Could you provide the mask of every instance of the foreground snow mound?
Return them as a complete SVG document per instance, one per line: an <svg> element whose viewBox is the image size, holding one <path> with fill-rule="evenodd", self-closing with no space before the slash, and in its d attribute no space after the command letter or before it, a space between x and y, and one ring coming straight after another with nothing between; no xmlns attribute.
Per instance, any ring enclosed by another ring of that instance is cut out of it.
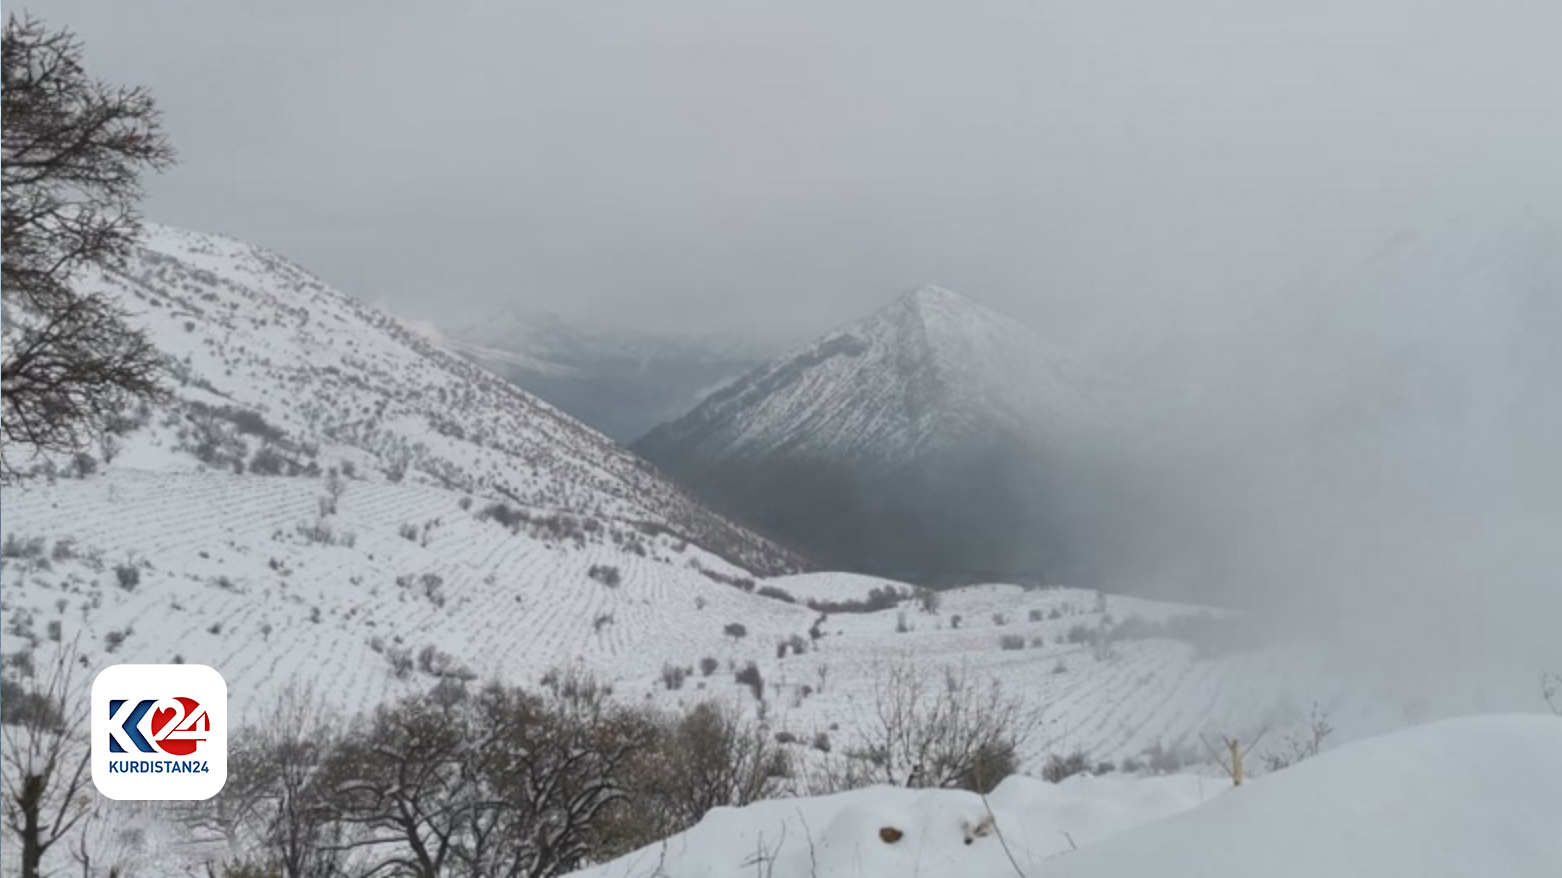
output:
<svg viewBox="0 0 1562 878"><path fill-rule="evenodd" d="M983 802L980 796L966 791L875 787L815 798L765 801L743 808L716 808L691 830L608 864L577 873L577 878L680 878L766 875L775 878L846 878L850 876L891 876L1013 873L1003 845L1021 862L1037 863L1072 847L1112 836L1134 826L1197 806L1202 799L1221 791L1213 780L1184 775L1154 778L1078 776L1058 785L1018 776L1007 779ZM1000 844L989 812L1003 836Z"/></svg>
<svg viewBox="0 0 1562 878"><path fill-rule="evenodd" d="M898 878L915 874L991 878L1044 875L1048 878L1118 878L1150 874L1164 878L1406 876L1421 878L1485 875L1550 878L1562 875L1562 720L1550 717L1498 715L1448 720L1353 744L1233 790L1210 779L1182 776L1145 779L1077 777L1056 786L1025 778L1009 778L988 799L999 832L983 827L989 811L977 795L960 791L875 788L817 798L764 802L741 809L717 809L693 829L622 859L577 874L577 878L735 878L757 874L781 878Z"/></svg>
<svg viewBox="0 0 1562 878"><path fill-rule="evenodd" d="M1562 718L1495 715L1448 720L1359 742L1244 786L1195 811L1145 827L1047 865L1048 878L1104 878L1129 875L1294 878L1489 876L1553 878L1562 874ZM981 871L984 876L1014 875L1013 869Z"/></svg>

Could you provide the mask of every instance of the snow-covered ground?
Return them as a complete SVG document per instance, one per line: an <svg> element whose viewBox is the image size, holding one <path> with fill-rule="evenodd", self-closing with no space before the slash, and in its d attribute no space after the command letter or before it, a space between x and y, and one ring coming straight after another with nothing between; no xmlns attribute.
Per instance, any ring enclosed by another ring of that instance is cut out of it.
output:
<svg viewBox="0 0 1562 878"><path fill-rule="evenodd" d="M1015 776L985 799L969 792L876 787L825 797L759 803L740 809L718 809L684 833L610 863L576 873L576 878L881 878L921 875L960 875L969 878L1124 878L1152 875L1168 878L1381 878L1385 876L1547 878L1562 874L1562 717L1490 715L1440 721L1348 745L1237 788L1205 778L1181 776L1146 779L1075 777L1056 785Z"/></svg>

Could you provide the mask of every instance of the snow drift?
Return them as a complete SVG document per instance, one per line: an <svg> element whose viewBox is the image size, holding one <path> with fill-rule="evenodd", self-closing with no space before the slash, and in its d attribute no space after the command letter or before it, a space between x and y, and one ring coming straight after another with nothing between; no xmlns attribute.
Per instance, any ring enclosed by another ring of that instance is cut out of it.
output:
<svg viewBox="0 0 1562 878"><path fill-rule="evenodd" d="M765 802L741 809L718 809L689 831L614 862L576 873L578 878L771 876L775 878L898 878L916 874L995 878L1019 875L1063 878L1299 876L1499 876L1549 878L1562 874L1562 719L1541 716L1491 715L1447 720L1359 742L1234 789L1213 779L1181 776L1146 779L1076 777L1056 786L1027 778L1009 778L987 800L962 791L873 788L819 798ZM892 843L880 836L886 827L901 833ZM983 829L989 806L997 831Z"/></svg>

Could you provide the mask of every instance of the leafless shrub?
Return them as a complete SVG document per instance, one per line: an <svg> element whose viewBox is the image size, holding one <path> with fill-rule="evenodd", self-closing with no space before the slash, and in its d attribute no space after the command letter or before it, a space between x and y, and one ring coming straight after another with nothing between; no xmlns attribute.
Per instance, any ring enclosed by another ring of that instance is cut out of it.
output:
<svg viewBox="0 0 1562 878"><path fill-rule="evenodd" d="M736 711L705 701L683 715L657 720L654 740L634 763L627 779L628 798L609 815L610 825L603 831L610 852L636 848L694 825L713 807L740 806L784 792L790 769L785 753L763 729L744 721Z"/></svg>
<svg viewBox="0 0 1562 878"><path fill-rule="evenodd" d="M828 761L812 786L821 792L879 783L918 787L989 787L1003 778L993 775L1015 769L1014 755L1039 725L1039 716L1018 699L1006 695L995 679L985 683L972 679L965 670L946 669L937 672L905 663L875 672L873 707L857 718L855 735L842 753Z"/></svg>
<svg viewBox="0 0 1562 878"><path fill-rule="evenodd" d="M1281 770L1299 762L1317 755L1321 750L1323 742L1334 730L1329 721L1329 713L1314 702L1310 709L1306 728L1287 737L1280 748L1264 753L1263 757L1266 768L1271 772Z"/></svg>
<svg viewBox="0 0 1562 878"><path fill-rule="evenodd" d="M79 800L91 798L88 713L75 707L88 701L88 682L79 676L78 654L74 648L59 649L46 671L4 681L3 745L0 749L0 770L5 796L4 823L13 840L23 876L41 876L44 860L59 841L75 832L79 823L89 815Z"/></svg>
<svg viewBox="0 0 1562 878"><path fill-rule="evenodd" d="M1077 750L1065 756L1055 753L1050 755L1042 770L1042 778L1052 783L1059 783L1070 776L1090 772L1090 760L1084 752Z"/></svg>

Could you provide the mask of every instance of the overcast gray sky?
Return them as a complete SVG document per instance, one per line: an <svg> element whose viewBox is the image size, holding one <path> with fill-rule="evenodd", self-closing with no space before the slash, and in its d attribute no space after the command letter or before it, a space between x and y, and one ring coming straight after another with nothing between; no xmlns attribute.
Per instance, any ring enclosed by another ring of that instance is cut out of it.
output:
<svg viewBox="0 0 1562 878"><path fill-rule="evenodd" d="M907 286L936 281L1065 338L1222 307L1228 298L1340 262L1434 216L1562 205L1562 5L1550 0L1165 0L856 2L403 2L396 0L242 3L165 0L31 0L19 5L83 36L93 73L154 90L183 163L152 184L148 215L165 223L230 234L274 248L347 290L420 318L457 304L465 314L502 303L598 313L635 325L805 335L869 310Z"/></svg>

